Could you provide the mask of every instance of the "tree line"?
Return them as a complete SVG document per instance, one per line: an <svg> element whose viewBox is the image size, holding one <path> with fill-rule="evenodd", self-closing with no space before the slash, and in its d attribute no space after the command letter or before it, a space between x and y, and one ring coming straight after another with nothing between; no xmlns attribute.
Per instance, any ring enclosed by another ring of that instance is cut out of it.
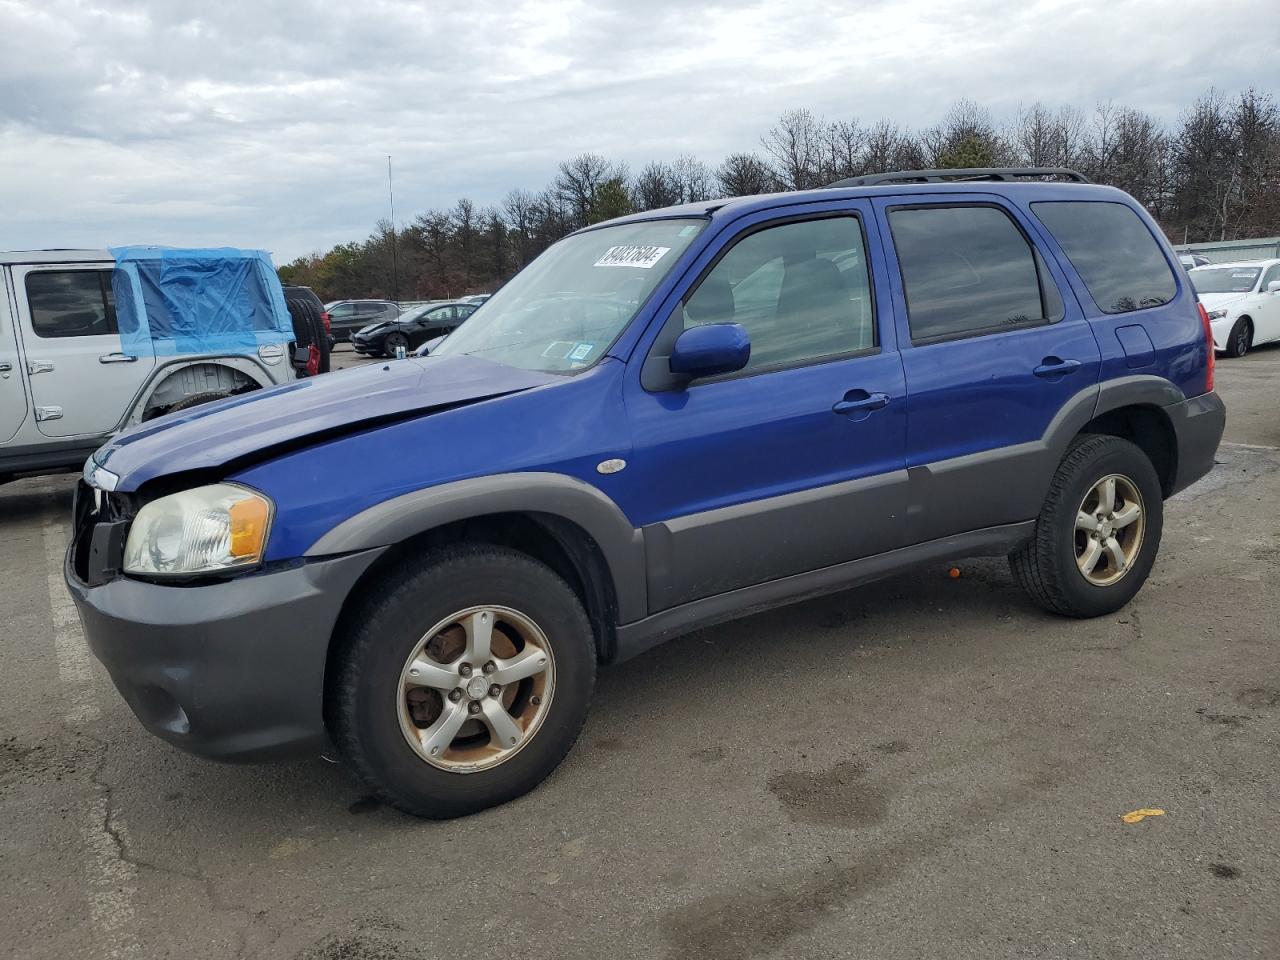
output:
<svg viewBox="0 0 1280 960"><path fill-rule="evenodd" d="M500 205L479 207L464 197L449 210L427 210L401 228L383 220L371 236L297 259L279 268L283 281L311 286L325 300L356 297L442 298L495 289L554 242L580 227L633 212L716 198L820 187L839 179L890 170L998 166L1072 167L1097 182L1121 187L1144 204L1174 243L1253 238L1280 234L1280 110L1271 94L1251 89L1230 97L1212 89L1198 98L1171 126L1140 110L1107 102L1088 112L1069 106L1052 108L1037 102L1001 124L987 108L966 99L955 102L937 125L915 131L886 118L867 125L856 119L826 119L804 108L785 111L761 138L756 150L730 154L714 167L691 155L649 162L633 173L626 164L589 152L562 162L554 179L541 190L511 189Z"/></svg>

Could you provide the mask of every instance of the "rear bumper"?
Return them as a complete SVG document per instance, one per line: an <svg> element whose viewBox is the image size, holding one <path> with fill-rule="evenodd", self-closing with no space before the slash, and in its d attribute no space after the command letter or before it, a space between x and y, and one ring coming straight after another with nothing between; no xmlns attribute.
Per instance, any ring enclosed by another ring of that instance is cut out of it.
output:
<svg viewBox="0 0 1280 960"><path fill-rule="evenodd" d="M1225 404L1215 392L1210 392L1163 408L1169 416L1176 436L1177 468L1172 487L1167 493L1171 496L1186 488L1209 473L1213 466L1225 426L1226 418Z"/></svg>
<svg viewBox="0 0 1280 960"><path fill-rule="evenodd" d="M378 549L203 586L167 586L120 577L96 587L82 583L67 564L66 581L79 611L89 648L107 669L117 688L147 730L188 752L215 759L251 761L319 753L328 742L323 721L324 677L329 641L343 603L358 578L383 550Z"/></svg>

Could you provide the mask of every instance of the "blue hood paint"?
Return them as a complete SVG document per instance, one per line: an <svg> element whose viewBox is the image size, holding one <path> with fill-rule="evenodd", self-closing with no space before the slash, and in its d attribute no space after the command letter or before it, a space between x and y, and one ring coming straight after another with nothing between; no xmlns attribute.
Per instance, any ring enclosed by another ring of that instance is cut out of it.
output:
<svg viewBox="0 0 1280 960"><path fill-rule="evenodd" d="M157 477L187 471L214 468L313 436L377 421L409 416L416 412L504 395L563 380L555 375L517 369L469 356L414 358L371 365L250 393L160 418L117 436L93 455L96 462L121 478L117 489L128 492Z"/></svg>

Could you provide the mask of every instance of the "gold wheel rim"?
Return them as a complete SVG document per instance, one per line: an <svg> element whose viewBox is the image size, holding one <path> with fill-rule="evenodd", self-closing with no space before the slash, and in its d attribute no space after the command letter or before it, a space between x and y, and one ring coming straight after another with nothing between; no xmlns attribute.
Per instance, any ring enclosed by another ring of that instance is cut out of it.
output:
<svg viewBox="0 0 1280 960"><path fill-rule="evenodd" d="M469 773L493 768L514 756L533 738L544 721L555 689L555 659L544 632L527 616L511 608L487 605L466 608L438 622L419 639L404 662L397 691L397 716L407 743L421 759L437 768L457 773Z"/></svg>
<svg viewBox="0 0 1280 960"><path fill-rule="evenodd" d="M1091 585L1103 587L1116 583L1130 572L1141 550L1145 533L1145 507L1140 493L1132 480L1120 474L1110 474L1097 481L1088 491L1078 507L1074 535L1075 558L1078 571Z"/></svg>

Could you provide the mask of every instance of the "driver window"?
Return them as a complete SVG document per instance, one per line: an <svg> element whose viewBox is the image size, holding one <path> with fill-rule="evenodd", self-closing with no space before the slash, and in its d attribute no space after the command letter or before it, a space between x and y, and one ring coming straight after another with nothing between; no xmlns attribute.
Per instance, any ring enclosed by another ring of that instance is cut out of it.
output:
<svg viewBox="0 0 1280 960"><path fill-rule="evenodd" d="M684 304L684 328L716 322L737 322L746 328L751 340L751 358L746 370L788 365L875 348L877 342L863 239L859 221L850 215L785 224L761 230L742 239L723 256Z"/></svg>

